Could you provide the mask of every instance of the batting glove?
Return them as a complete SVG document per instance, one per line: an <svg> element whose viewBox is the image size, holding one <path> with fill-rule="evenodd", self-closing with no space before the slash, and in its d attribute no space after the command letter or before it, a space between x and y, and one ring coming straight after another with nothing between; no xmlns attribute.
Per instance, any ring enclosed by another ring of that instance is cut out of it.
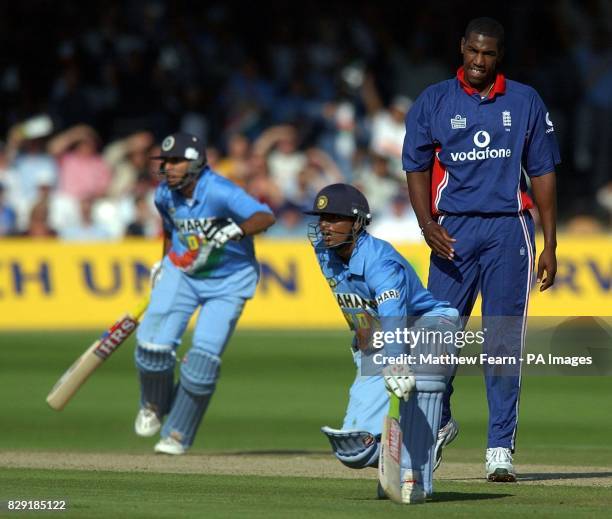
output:
<svg viewBox="0 0 612 519"><path fill-rule="evenodd" d="M203 234L207 241L211 242L215 248L221 248L230 240L234 240L238 241L244 237L244 231L230 218L218 218L211 221L210 225L205 229Z"/></svg>
<svg viewBox="0 0 612 519"><path fill-rule="evenodd" d="M408 366L398 364L385 366L382 371L385 385L387 390L399 398L402 398L406 401L408 401L410 394L416 386L416 379L412 371Z"/></svg>
<svg viewBox="0 0 612 519"><path fill-rule="evenodd" d="M154 288L156 284L159 280L161 278L162 270L162 262L163 261L159 260L151 267L150 274L150 280L151 288Z"/></svg>

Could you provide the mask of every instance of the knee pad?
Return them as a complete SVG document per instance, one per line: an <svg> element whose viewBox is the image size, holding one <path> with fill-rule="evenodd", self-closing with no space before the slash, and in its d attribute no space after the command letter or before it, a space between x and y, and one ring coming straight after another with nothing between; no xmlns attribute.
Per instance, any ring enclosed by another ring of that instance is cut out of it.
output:
<svg viewBox="0 0 612 519"><path fill-rule="evenodd" d="M325 426L320 429L327 437L331 445L333 451L338 460L347 467L355 469L359 469L367 467L377 467L380 444L380 435L376 436L366 431L352 431L335 429Z"/></svg>
<svg viewBox="0 0 612 519"><path fill-rule="evenodd" d="M159 373L173 370L176 362L176 357L173 346L167 345L160 345L149 343L138 344L134 354L136 367L141 371L149 373Z"/></svg>
<svg viewBox="0 0 612 519"><path fill-rule="evenodd" d="M196 395L207 395L213 393L216 385L220 370L221 361L220 357L211 354L205 351L192 348L188 353L182 363L180 370L181 374L180 383L187 391Z"/></svg>

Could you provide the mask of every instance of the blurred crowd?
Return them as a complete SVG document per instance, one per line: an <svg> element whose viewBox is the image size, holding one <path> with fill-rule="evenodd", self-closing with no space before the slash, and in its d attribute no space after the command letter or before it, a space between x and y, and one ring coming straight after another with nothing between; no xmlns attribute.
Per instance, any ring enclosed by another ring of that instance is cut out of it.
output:
<svg viewBox="0 0 612 519"><path fill-rule="evenodd" d="M301 210L311 207L315 193L327 183L345 181L357 185L369 198L374 218L372 233L387 239L418 239L420 233L408 199L401 165L404 118L413 101L427 85L451 77L460 63L458 43L468 19L484 13L498 17L507 27L507 53L504 70L509 77L533 85L548 104L562 150L563 163L559 170L559 212L566 229L582 233L610 230L612 210L612 52L612 7L606 0L531 2L520 0L497 10L471 1L469 10L449 0L425 6L376 6L366 3L326 5L316 2L305 5L268 7L185 1L135 0L120 2L3 3L0 24L15 51L0 71L0 123L4 138L0 150L0 235L55 236L65 240L113 240L128 236L159 237L161 226L152 202L160 164L150 159L163 136L179 129L206 139L209 165L273 208L279 221L267 234L274 237L304 236L306 223ZM14 20L32 19L31 31L23 31Z"/></svg>

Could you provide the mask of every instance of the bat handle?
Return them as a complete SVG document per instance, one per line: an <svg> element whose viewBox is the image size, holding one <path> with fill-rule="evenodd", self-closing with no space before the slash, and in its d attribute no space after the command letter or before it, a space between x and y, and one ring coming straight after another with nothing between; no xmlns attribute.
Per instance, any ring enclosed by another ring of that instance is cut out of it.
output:
<svg viewBox="0 0 612 519"><path fill-rule="evenodd" d="M391 393L389 395L389 408L388 415L392 418L399 420L400 414L400 400L395 394Z"/></svg>
<svg viewBox="0 0 612 519"><path fill-rule="evenodd" d="M149 303L150 296L146 296L146 297L142 299L132 311L130 314L133 317L137 320L139 320L144 313Z"/></svg>

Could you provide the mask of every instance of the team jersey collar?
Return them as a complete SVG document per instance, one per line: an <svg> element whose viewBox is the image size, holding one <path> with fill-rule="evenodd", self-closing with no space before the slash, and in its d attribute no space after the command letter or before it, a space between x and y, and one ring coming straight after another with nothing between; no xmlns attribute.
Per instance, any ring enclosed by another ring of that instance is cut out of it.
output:
<svg viewBox="0 0 612 519"><path fill-rule="evenodd" d="M192 196L193 200L199 202L203 200L206 192L206 186L208 183L209 175L207 175L208 171L210 170L209 166L205 166L198 179L197 180L195 189Z"/></svg>
<svg viewBox="0 0 612 519"><path fill-rule="evenodd" d="M506 89L506 83L505 76L501 73L498 72L493 86L486 99L490 100L494 99L496 95L504 94ZM457 71L456 77L461 87L467 94L471 96L475 94L480 95L478 90L472 87L465 79L465 72L462 65Z"/></svg>
<svg viewBox="0 0 612 519"><path fill-rule="evenodd" d="M363 275L364 269L366 249L365 245L368 235L367 231L362 231L358 237L357 242L350 258L348 267L351 274L354 275Z"/></svg>

